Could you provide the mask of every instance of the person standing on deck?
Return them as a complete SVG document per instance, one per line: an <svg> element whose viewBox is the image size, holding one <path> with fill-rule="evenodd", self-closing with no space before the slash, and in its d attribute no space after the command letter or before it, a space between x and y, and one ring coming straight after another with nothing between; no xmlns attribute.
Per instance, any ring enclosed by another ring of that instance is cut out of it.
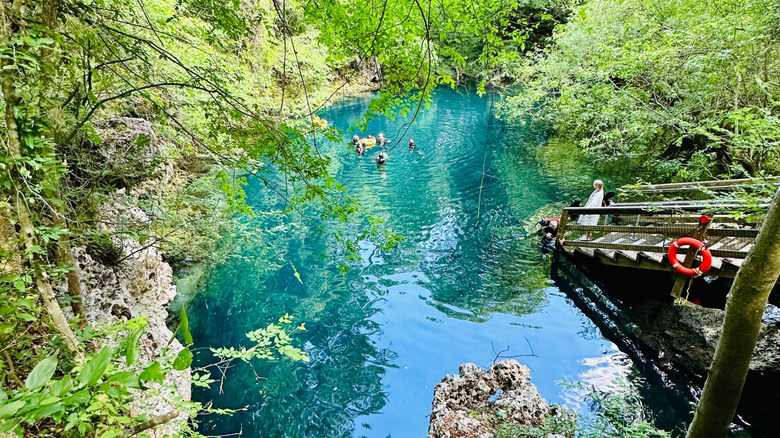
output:
<svg viewBox="0 0 780 438"><path fill-rule="evenodd" d="M593 184L594 190L590 196L584 207L587 208L601 207L604 198L603 185L603 181L599 179L596 179ZM597 225L599 220L599 215L588 214L586 215L581 215L578 220L578 224L583 225ZM591 232L587 232L585 237L589 241L591 237Z"/></svg>

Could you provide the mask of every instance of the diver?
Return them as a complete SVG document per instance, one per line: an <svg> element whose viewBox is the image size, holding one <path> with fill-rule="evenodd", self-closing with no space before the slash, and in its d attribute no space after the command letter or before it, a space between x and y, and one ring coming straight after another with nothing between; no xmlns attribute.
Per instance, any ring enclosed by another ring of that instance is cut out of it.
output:
<svg viewBox="0 0 780 438"><path fill-rule="evenodd" d="M363 142L358 142L356 146L356 153L360 156L364 155L365 151L365 149L362 143Z"/></svg>
<svg viewBox="0 0 780 438"><path fill-rule="evenodd" d="M416 149L416 145L413 139L410 138L409 141L409 152L414 152Z"/></svg>
<svg viewBox="0 0 780 438"><path fill-rule="evenodd" d="M355 134L352 139L352 141L353 145L357 146L358 144L362 144L362 143L358 135L356 134Z"/></svg>
<svg viewBox="0 0 780 438"><path fill-rule="evenodd" d="M375 160L378 166L381 166L387 163L388 157L387 153L383 152L380 152L375 158Z"/></svg>

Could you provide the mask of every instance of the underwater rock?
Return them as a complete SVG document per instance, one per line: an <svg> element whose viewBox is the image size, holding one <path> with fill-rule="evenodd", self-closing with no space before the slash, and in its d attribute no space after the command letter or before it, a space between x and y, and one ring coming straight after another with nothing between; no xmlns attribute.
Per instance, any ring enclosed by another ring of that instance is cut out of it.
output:
<svg viewBox="0 0 780 438"><path fill-rule="evenodd" d="M562 414L555 406L551 406L541 397L537 388L530 381L530 372L528 368L512 358L494 363L486 372L475 364L467 363L460 366L459 375L448 375L435 387L432 412L428 434L428 438L493 438L496 427L503 423L512 423L518 426L538 427L542 425L548 417Z"/></svg>
<svg viewBox="0 0 780 438"><path fill-rule="evenodd" d="M700 374L705 374L711 362L720 336L725 315L723 310L689 304L680 306L667 302L656 302L653 301L635 305L626 312L631 324L635 325L637 337L653 349L664 353L664 359ZM750 366L751 371L780 371L780 325L776 322L769 324L763 324Z"/></svg>

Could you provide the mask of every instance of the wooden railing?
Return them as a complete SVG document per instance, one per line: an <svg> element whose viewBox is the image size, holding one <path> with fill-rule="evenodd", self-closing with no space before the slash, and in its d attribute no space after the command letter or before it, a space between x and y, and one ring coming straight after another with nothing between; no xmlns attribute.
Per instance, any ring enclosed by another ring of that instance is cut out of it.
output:
<svg viewBox="0 0 780 438"><path fill-rule="evenodd" d="M716 180L693 182L650 184L627 188L626 191L635 192L659 192L678 191L701 190L707 190L716 191L727 190L749 186L776 185L780 184L780 178L774 177L764 179L756 178L750 178L723 180Z"/></svg>
<svg viewBox="0 0 780 438"><path fill-rule="evenodd" d="M740 203L699 203L673 203L646 203L641 206L629 206L619 205L607 207L586 208L582 207L568 207L563 209L557 235L559 244L568 247L599 248L611 250L619 250L666 253L669 245L631 244L625 243L595 242L591 240L579 240L565 239L566 232L577 231L585 233L621 233L643 235L659 235L665 238L675 239L682 236L692 236L698 230L697 217L690 215L694 213L701 213L734 209ZM733 237L754 239L758 234L758 224L754 228L750 228L728 215L718 214L712 216L711 221L720 225L726 224L726 227L710 228L706 231L707 236L724 238ZM571 215L598 215L602 218L607 217L622 217L624 223L627 216L636 217L635 222L654 218L664 224L634 225L622 223L613 223L594 225L581 225L569 222ZM711 252L714 257L745 258L748 251L711 248ZM751 205L751 208L766 209L768 204ZM680 225L681 221L689 222L689 225Z"/></svg>
<svg viewBox="0 0 780 438"><path fill-rule="evenodd" d="M667 253L670 243L682 236L692 237L707 242L712 256L727 259L745 259L759 231L761 214L767 210L769 199L762 199L747 201L743 199L706 199L699 200L644 202L626 202L607 207L568 207L563 209L556 240L558 246L599 249L610 251L631 251L639 253ZM632 187L622 191L650 197L654 195L662 198L670 192L697 191L707 194L712 191L725 192L730 190L769 185L778 185L780 179L774 178L763 180L747 179L661 184ZM584 225L569 222L573 215L597 215L605 220L606 224ZM684 275L677 275L671 293L673 297L680 298L685 285L692 280ZM698 252L695 248L689 247L681 264L686 267L692 267ZM566 232L581 232L588 236L602 234L598 239L566 239ZM736 219L736 212L748 213L755 219L750 223ZM699 222L702 214L709 214L709 220ZM665 260L655 255L655 260ZM721 274L730 274L721 270ZM654 269L657 264L651 263Z"/></svg>

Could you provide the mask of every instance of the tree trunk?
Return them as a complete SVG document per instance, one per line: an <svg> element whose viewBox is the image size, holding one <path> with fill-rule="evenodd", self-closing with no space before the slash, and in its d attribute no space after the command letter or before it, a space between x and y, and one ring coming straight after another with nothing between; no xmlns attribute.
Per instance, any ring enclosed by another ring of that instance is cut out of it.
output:
<svg viewBox="0 0 780 438"><path fill-rule="evenodd" d="M66 275L68 292L73 299L71 306L74 314L78 315L82 315L81 296L81 289L79 271L79 267L72 254L70 242L70 235L62 235L59 240L57 251L57 257L60 262L70 266ZM55 225L61 226L65 229L66 225L64 219L60 215L59 211L55 211Z"/></svg>
<svg viewBox="0 0 780 438"><path fill-rule="evenodd" d="M19 230L24 258L29 263L34 275L35 284L54 327L61 335L67 348L73 353L77 362L83 361L83 355L79 342L70 327L57 301L49 278L45 270L43 261L38 259L35 253L27 251L35 246L34 227L32 216L23 193L19 189L16 183L23 181L16 164L22 157L20 132L14 113L20 99L16 90L13 64L12 60L4 59L0 64L0 78L5 106L5 118L7 142L6 146L8 154L15 162L8 170L11 174L11 197L18 219ZM3 38L11 38L22 22L21 17L22 0L15 0L11 8L3 11Z"/></svg>
<svg viewBox="0 0 780 438"><path fill-rule="evenodd" d="M780 189L778 189L754 245L737 274L730 291L726 307L723 329L693 421L688 429L687 438L713 438L726 436L730 424L735 414L758 337L763 313L769 296L780 274Z"/></svg>

